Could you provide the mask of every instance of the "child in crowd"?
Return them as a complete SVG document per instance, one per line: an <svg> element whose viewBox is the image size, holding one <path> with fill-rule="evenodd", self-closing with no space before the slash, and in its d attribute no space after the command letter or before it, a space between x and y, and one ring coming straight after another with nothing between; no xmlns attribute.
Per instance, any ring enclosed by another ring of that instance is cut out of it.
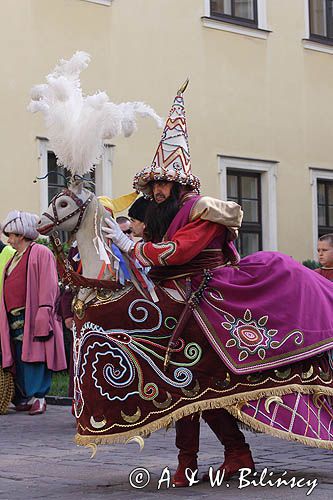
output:
<svg viewBox="0 0 333 500"><path fill-rule="evenodd" d="M321 236L318 241L318 248L317 246L319 265L320 263L321 267L315 270L315 271L331 281L333 281L333 233L332 233Z"/></svg>

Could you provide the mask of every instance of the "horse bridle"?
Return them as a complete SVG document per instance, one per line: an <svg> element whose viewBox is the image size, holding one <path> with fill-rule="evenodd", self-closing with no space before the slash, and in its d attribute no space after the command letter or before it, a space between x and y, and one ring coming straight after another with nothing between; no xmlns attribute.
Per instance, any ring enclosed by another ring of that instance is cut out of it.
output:
<svg viewBox="0 0 333 500"><path fill-rule="evenodd" d="M74 216L79 213L79 217L77 223L75 227L71 232L73 234L78 230L80 226L86 209L89 204L93 198L93 194L89 195L86 201L84 202L69 189L65 189L59 193L52 198L50 205L52 206L53 216L46 212L41 214L51 220L54 225L57 226L68 220ZM57 212L56 206L56 202L59 197L65 195L66 195L73 199L77 206L75 210L63 218L59 219Z"/></svg>

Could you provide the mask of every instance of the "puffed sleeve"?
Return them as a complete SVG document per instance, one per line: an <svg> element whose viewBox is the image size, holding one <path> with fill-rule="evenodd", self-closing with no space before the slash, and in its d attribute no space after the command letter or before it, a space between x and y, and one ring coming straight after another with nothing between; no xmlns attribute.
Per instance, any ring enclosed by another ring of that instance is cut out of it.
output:
<svg viewBox="0 0 333 500"><path fill-rule="evenodd" d="M144 266L156 266L181 265L191 260L209 245L209 244L215 237L220 236L222 238L226 230L224 226L208 221L197 219L178 230L170 241L164 241L160 243L142 242L138 242L134 248L134 254L138 261Z"/></svg>

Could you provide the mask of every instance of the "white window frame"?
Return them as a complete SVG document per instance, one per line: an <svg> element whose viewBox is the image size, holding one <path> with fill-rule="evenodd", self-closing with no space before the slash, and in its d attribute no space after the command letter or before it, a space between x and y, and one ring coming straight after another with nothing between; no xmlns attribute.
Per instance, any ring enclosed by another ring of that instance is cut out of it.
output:
<svg viewBox="0 0 333 500"><path fill-rule="evenodd" d="M209 28L230 32L247 36L252 37L263 39L267 39L270 31L267 24L267 6L266 4L267 0L257 0L258 27L253 27L253 28L230 23L225 22L221 20L212 19L210 11L210 0L204 0L204 15L202 19L203 26Z"/></svg>
<svg viewBox="0 0 333 500"><path fill-rule="evenodd" d="M110 6L112 1L113 0L84 0L82 1L86 1L88 2L102 5L106 6Z"/></svg>
<svg viewBox="0 0 333 500"><path fill-rule="evenodd" d="M309 0L304 0L304 20L305 26L304 33L305 33L303 41L303 47L306 49L329 54L333 54L333 45L327 44L323 41L317 42L310 39L310 27L309 4ZM317 247L317 241L316 244Z"/></svg>
<svg viewBox="0 0 333 500"><path fill-rule="evenodd" d="M312 221L313 244L313 259L317 261L317 253L318 231L318 214L317 191L317 184L318 180L333 180L333 166L331 170L327 170L321 169L314 167L310 167L310 180L312 191L313 222Z"/></svg>
<svg viewBox="0 0 333 500"><path fill-rule="evenodd" d="M101 160L101 164L97 166L95 178L96 186L96 195L104 195L112 198L112 177L113 155L114 146L111 144L104 144L103 154ZM53 151L47 138L43 137L37 137L38 161L38 166L39 176L42 177L46 175L48 171L48 153ZM40 193L40 214L48 208L48 183L42 179L39 183Z"/></svg>
<svg viewBox="0 0 333 500"><path fill-rule="evenodd" d="M263 250L272 251L278 250L277 235L277 196L276 192L277 170L278 162L262 160L233 157L218 155L218 167L220 179L220 191L222 199L227 200L227 170L239 170L261 173L261 199L262 221L262 242Z"/></svg>

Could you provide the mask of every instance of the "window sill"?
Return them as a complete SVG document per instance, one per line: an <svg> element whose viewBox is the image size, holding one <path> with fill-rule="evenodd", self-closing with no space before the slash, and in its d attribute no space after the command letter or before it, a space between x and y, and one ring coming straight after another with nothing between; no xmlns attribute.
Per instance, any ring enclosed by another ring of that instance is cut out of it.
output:
<svg viewBox="0 0 333 500"><path fill-rule="evenodd" d="M86 1L88 2L102 5L106 6L110 6L112 1L113 0L84 0L82 1Z"/></svg>
<svg viewBox="0 0 333 500"><path fill-rule="evenodd" d="M320 52L324 53L333 54L333 46L332 44L319 41L315 41L310 39L304 39L302 40L303 44L303 47L306 49Z"/></svg>
<svg viewBox="0 0 333 500"><path fill-rule="evenodd" d="M210 17L202 16L202 22L203 26L208 28L220 30L237 34L239 34L251 37L263 39L267 39L269 34L271 31L255 27L250 27L238 24L236 24Z"/></svg>

